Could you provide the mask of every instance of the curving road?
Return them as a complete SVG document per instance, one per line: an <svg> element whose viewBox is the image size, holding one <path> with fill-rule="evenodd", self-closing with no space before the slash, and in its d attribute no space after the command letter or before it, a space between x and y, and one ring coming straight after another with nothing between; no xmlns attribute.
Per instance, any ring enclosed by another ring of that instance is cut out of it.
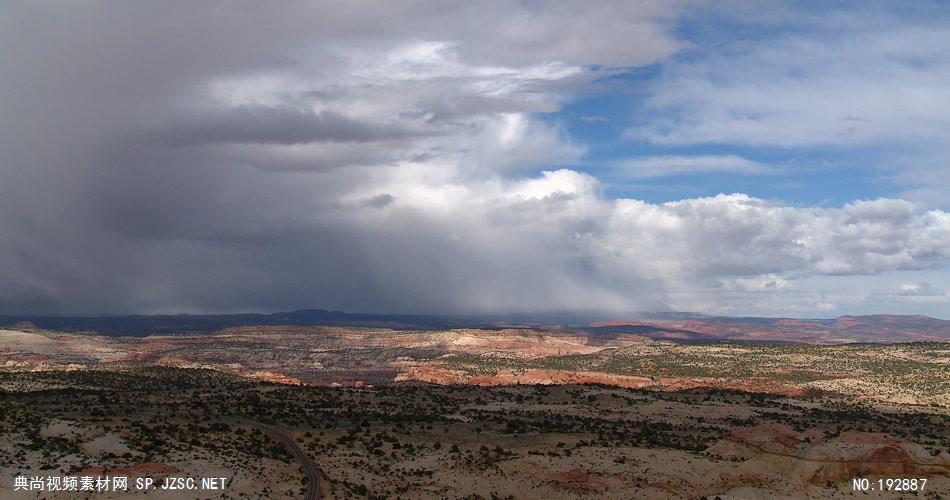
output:
<svg viewBox="0 0 950 500"><path fill-rule="evenodd" d="M241 423L256 428L272 437L286 446L299 462L307 477L308 481L308 490L304 498L306 500L317 500L320 496L319 474L317 466L313 463L307 455L299 446L293 438L276 428L267 425L252 421L242 420Z"/></svg>

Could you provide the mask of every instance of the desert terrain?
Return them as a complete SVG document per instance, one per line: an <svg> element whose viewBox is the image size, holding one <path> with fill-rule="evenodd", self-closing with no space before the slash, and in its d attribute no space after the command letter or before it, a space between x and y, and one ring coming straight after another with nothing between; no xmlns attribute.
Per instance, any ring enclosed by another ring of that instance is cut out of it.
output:
<svg viewBox="0 0 950 500"><path fill-rule="evenodd" d="M0 329L0 432L0 498L255 498L757 498L946 497L950 492L950 342L897 325L885 325L878 332L916 341L844 343L826 335L794 343L760 334L747 341L738 321L704 334L708 339L669 337L688 325L623 323L577 328L511 325L490 327L420 328L356 325L232 325L210 332L156 333L134 336L45 329L23 322ZM46 475L155 477L226 477L226 490L105 493L12 491L12 477ZM853 491L854 478L928 480L922 492ZM693 321L690 332L703 330Z"/></svg>
<svg viewBox="0 0 950 500"><path fill-rule="evenodd" d="M303 471L282 446L247 422L276 426L296 441L320 470L324 498L617 498L844 498L854 496L849 482L855 477L927 477L926 499L950 493L950 417L946 408L882 404L822 396L793 397L711 389L666 392L595 385L448 386L407 382L378 387L303 387L253 381L207 369L162 368L130 364L108 370L7 372L0 375L7 390L0 401L4 439L0 451L0 474L138 474L158 477L182 475L230 477L229 489L199 498L301 498L306 487ZM9 483L0 486L2 498L83 498L75 492L32 496L11 492ZM156 498L184 498L156 491Z"/></svg>
<svg viewBox="0 0 950 500"><path fill-rule="evenodd" d="M715 338L704 342L655 339L639 334L622 332L590 334L575 330L522 327L427 330L331 326L257 326L229 327L215 332L151 335L142 337L106 336L93 333L48 331L30 326L0 331L0 365L8 370L81 369L90 366L143 362L186 368L210 368L244 377L290 384L364 386L406 381L487 386L521 384L598 384L659 390L714 388L792 395L828 392L863 399L899 403L950 406L950 343L930 340L902 343L867 343L833 344L758 340L754 342Z"/></svg>

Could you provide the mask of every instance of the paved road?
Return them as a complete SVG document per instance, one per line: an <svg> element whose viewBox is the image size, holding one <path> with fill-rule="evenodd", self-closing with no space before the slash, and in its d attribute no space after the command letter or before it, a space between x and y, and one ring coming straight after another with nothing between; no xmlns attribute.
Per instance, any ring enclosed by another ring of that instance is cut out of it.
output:
<svg viewBox="0 0 950 500"><path fill-rule="evenodd" d="M304 498L306 500L317 500L320 495L318 468L298 445L294 439L277 428L256 422L244 420L241 423L254 427L269 435L286 446L300 463L308 479L308 490Z"/></svg>

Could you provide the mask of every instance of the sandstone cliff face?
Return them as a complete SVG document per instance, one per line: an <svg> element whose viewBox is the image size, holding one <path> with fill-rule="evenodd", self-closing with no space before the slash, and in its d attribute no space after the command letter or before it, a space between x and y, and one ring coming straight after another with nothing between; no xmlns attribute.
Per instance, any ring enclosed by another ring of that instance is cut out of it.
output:
<svg viewBox="0 0 950 500"><path fill-rule="evenodd" d="M291 377L278 373L267 371L256 371L248 373L242 375L252 379L288 385L301 385L301 381L299 378Z"/></svg>
<svg viewBox="0 0 950 500"><path fill-rule="evenodd" d="M627 388L642 388L655 385L654 381L648 377L625 376L593 372L530 369L522 371L501 370L492 375L478 375L468 374L462 371L451 370L435 366L419 366L410 368L397 376L396 381L420 381L445 385L459 384L485 386L514 385L555 385L578 384L601 384Z"/></svg>
<svg viewBox="0 0 950 500"><path fill-rule="evenodd" d="M543 331L526 328L509 328L493 330L477 329L456 329L433 331L398 331L383 329L326 327L264 326L227 328L212 336L203 336L198 338L214 338L219 342L237 343L251 341L266 344L297 342L316 348L338 348L345 347L368 348L436 348L451 352L477 354L507 352L513 357L528 358L556 355L587 354L610 348L624 347L651 341L639 335L618 335L607 338L593 338L584 334L556 331ZM167 341L175 337L164 337Z"/></svg>
<svg viewBox="0 0 950 500"><path fill-rule="evenodd" d="M800 433L785 424L769 423L750 428L736 429L725 441L741 445L751 457L762 461L768 457L776 457L800 462L799 466L789 470L789 474L796 474L801 482L818 485L843 482L856 477L919 477L939 475L950 476L950 456L944 454L934 457L918 444L886 434L850 431L829 439L821 430L813 428ZM712 448L717 451L728 448L723 443Z"/></svg>
<svg viewBox="0 0 950 500"><path fill-rule="evenodd" d="M926 452L920 445L884 434L849 431L821 445L816 446L808 450L807 457L812 460L823 461L823 465L815 471L810 480L815 484L846 480L855 477L880 476L891 477L907 477L941 475L950 476L950 456L943 454L935 457Z"/></svg>

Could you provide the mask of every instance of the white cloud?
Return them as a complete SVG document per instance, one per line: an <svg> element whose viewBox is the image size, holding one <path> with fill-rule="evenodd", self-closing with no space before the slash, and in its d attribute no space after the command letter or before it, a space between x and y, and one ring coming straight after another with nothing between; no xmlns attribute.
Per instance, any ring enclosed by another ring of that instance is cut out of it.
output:
<svg viewBox="0 0 950 500"><path fill-rule="evenodd" d="M894 289L886 291L879 291L873 292L866 297L867 301L880 307L884 305L898 306L902 305L921 306L931 305L936 306L950 302L950 299L944 290L928 282L919 282L917 283L902 283Z"/></svg>
<svg viewBox="0 0 950 500"><path fill-rule="evenodd" d="M837 310L837 306L835 304L827 302L820 302L816 304L816 309L821 312L832 312Z"/></svg>
<svg viewBox="0 0 950 500"><path fill-rule="evenodd" d="M499 308L512 298L504 294L480 295L492 286L512 286L505 273L518 268L517 276L531 276L530 285L513 276L532 307L629 309L660 304L681 309L711 312L786 311L808 314L817 303L856 302L853 296L822 292L823 299L795 282L811 276L839 277L941 268L950 257L950 213L926 209L904 201L887 199L856 202L840 208L795 207L736 194L655 204L631 199L605 199L594 177L569 170L558 170L519 180L492 179L477 183L427 186L423 196L406 177L380 188L412 211L403 213L404 221L424 219L430 228L442 228L465 245L442 257L447 262L465 263L467 287L480 292L464 299L470 307ZM414 241L426 247L426 240L414 235ZM820 312L830 312L826 304Z"/></svg>
<svg viewBox="0 0 950 500"><path fill-rule="evenodd" d="M207 92L212 99L200 102L199 112L231 117L261 116L281 115L301 122L297 127L287 127L286 118L275 134L298 132L287 141L270 140L265 146L243 144L227 146L228 157L255 166L268 170L326 170L351 164L417 162L446 163L469 174L488 171L535 170L547 164L573 162L584 152L583 146L573 143L559 125L539 121L533 114L557 110L565 96L559 85L592 80L597 75L595 71L554 61L518 66L486 66L465 61L459 53L461 42L412 41L389 48L368 47L349 52L349 57L339 57L337 69L329 75L323 58L317 58L314 65L305 64L226 79L216 78L209 82ZM175 122L173 130L198 143L204 135L195 133L186 126ZM332 137L332 132L342 128L363 143L357 146L347 143L348 137ZM224 118L207 120L215 131L228 130ZM309 125L315 133L300 139L299 128ZM326 116L343 125L331 129ZM236 132L242 132L249 127L243 119ZM222 145L209 141L216 151L225 149ZM249 134L234 133L238 141ZM324 142L320 145L306 144L307 140ZM252 115L245 110L263 109ZM225 110L206 111L209 106ZM338 142L328 141L324 136L329 135Z"/></svg>
<svg viewBox="0 0 950 500"><path fill-rule="evenodd" d="M730 289L740 291L781 291L794 289L794 283L791 281L779 275L772 273L746 278L735 278L719 280Z"/></svg>
<svg viewBox="0 0 950 500"><path fill-rule="evenodd" d="M651 257L667 263L665 267L689 269L696 273L740 274L753 275L778 272L833 275L872 274L895 269L916 269L940 266L950 254L950 214L940 211L925 211L901 200L878 200L853 203L838 209L792 207L739 194L733 194L653 205L633 200L619 200L610 222L619 240L613 244L620 248L626 243L618 235L629 235L639 249L647 242L657 246L657 254Z"/></svg>
<svg viewBox="0 0 950 500"><path fill-rule="evenodd" d="M946 293L936 288L928 282L922 282L920 283L906 283L901 285L897 294L901 296L942 296Z"/></svg>

